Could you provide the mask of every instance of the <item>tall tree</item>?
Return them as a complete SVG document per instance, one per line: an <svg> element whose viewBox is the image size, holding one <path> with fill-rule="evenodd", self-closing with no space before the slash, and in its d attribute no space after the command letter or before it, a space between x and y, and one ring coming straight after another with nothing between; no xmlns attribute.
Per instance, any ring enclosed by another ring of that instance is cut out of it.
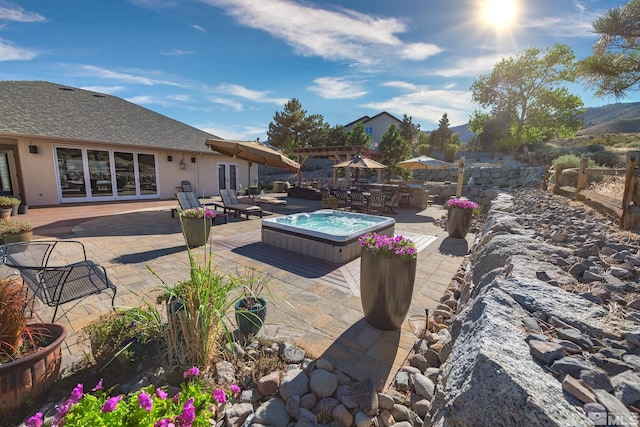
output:
<svg viewBox="0 0 640 427"><path fill-rule="evenodd" d="M510 132L517 147L524 143L533 143L551 135L566 137L573 136L582 124L579 115L584 111L582 99L578 96L570 94L563 83L575 81L576 62L573 52L567 45L557 45L546 49L531 48L513 57L499 61L489 75L482 75L471 85L472 101L484 109L488 109L493 117L508 117Z"/></svg>
<svg viewBox="0 0 640 427"><path fill-rule="evenodd" d="M449 121L447 113L444 113L442 117L439 121L439 125L437 129L431 132L429 141L431 146L438 151L442 151L450 141L451 136L453 133L449 127Z"/></svg>
<svg viewBox="0 0 640 427"><path fill-rule="evenodd" d="M381 163L385 164L388 167L384 169L386 176L387 182L389 182L393 173L398 173L398 169L395 165L400 161L407 159L411 157L411 147L409 143L402 135L400 129L394 125L390 125L383 135L379 145L379 149L385 156Z"/></svg>
<svg viewBox="0 0 640 427"><path fill-rule="evenodd" d="M366 133L364 124L361 122L355 125L347 134L346 145L353 146L359 145L367 147L371 147L372 139L370 135Z"/></svg>
<svg viewBox="0 0 640 427"><path fill-rule="evenodd" d="M600 36L593 47L593 54L580 62L579 67L579 75L584 78L586 88L595 89L596 96L607 96L612 95L618 98L623 98L630 89L640 86L640 33L640 0L631 0L625 5L607 10L605 14L595 20L593 24L594 32Z"/></svg>
<svg viewBox="0 0 640 427"><path fill-rule="evenodd" d="M306 110L303 110L300 102L295 97L285 104L283 112L276 112L273 120L269 125L267 136L271 145L278 147L284 145L296 147L304 147L322 145L324 141L323 133L326 132L328 126L324 122L322 115L317 114L307 115Z"/></svg>
<svg viewBox="0 0 640 427"><path fill-rule="evenodd" d="M400 131L403 137L409 142L412 148L416 144L418 135L420 131L420 125L412 123L412 118L404 114L403 120L400 126Z"/></svg>

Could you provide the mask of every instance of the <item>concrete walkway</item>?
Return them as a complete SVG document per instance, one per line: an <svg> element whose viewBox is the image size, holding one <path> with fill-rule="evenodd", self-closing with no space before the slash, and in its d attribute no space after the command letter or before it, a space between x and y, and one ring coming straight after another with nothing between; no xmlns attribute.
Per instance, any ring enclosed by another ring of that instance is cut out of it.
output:
<svg viewBox="0 0 640 427"><path fill-rule="evenodd" d="M414 295L409 315L402 328L396 331L382 331L369 326L363 317L359 295L359 258L345 265L330 264L290 252L267 246L260 242L261 219L253 217L249 220L229 217L229 223L212 227L211 245L194 252L202 259L211 248L213 262L223 271L241 271L244 265L272 276L269 285L271 293L266 324L261 333L268 337L285 338L301 346L315 357L326 357L337 367L357 379L372 377L381 390L388 385L407 357L415 339L411 324L424 324L424 309L433 309L457 271L473 239L471 234L465 240L449 238L443 229L432 222L447 212L440 206L435 204L422 212L401 208L396 216L396 233L418 238L423 246L419 253ZM161 284L149 268L169 286L189 277L189 261L178 218L171 218L170 209L176 206L176 201L170 200L96 205L80 205L44 208L30 208L27 214L19 216L34 224L34 239L74 239L85 243L89 257L105 267L112 282L118 286L116 306L140 306L145 300L153 302ZM58 320L68 331L64 349L63 366L68 367L90 352L87 340L81 333L83 327L99 315L109 310L110 299L106 293L62 306L66 314ZM287 213L320 209L319 202L288 198ZM45 321L50 321L52 309L40 306L37 314ZM266 212L266 217L282 214Z"/></svg>

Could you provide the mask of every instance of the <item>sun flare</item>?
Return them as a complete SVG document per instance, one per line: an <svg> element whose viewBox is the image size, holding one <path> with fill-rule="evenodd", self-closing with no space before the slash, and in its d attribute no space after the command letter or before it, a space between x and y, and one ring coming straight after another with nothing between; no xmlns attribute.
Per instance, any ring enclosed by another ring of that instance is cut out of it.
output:
<svg viewBox="0 0 640 427"><path fill-rule="evenodd" d="M513 25L518 11L515 0L484 0L481 7L482 9L482 18L485 24L493 27L497 30L503 30L507 29Z"/></svg>

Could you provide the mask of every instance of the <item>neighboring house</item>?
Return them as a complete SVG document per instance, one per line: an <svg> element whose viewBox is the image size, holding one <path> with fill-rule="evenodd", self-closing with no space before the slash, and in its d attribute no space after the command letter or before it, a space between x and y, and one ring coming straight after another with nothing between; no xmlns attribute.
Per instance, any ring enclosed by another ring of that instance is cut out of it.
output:
<svg viewBox="0 0 640 427"><path fill-rule="evenodd" d="M392 124L399 128L403 121L386 112L382 112L372 117L364 116L344 126L348 133L357 123L363 123L365 127L365 132L370 135L374 144L379 143L387 129Z"/></svg>
<svg viewBox="0 0 640 427"><path fill-rule="evenodd" d="M205 145L206 139L218 137L114 96L43 81L0 81L0 194L17 196L25 204L38 206L77 202L98 202L119 200L164 199L172 198L182 181L190 181L193 189L200 195L215 195L222 188L237 188L241 185L248 186L248 162L227 157L214 152Z"/></svg>

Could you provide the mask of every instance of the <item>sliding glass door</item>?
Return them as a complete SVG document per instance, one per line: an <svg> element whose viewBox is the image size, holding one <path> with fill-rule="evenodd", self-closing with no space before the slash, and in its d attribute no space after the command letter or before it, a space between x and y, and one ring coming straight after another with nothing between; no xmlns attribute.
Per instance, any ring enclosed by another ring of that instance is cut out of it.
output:
<svg viewBox="0 0 640 427"><path fill-rule="evenodd" d="M56 147L56 154L60 201L65 202L136 199L158 197L157 183L157 166L155 154L139 153L120 151L86 149L82 148Z"/></svg>

